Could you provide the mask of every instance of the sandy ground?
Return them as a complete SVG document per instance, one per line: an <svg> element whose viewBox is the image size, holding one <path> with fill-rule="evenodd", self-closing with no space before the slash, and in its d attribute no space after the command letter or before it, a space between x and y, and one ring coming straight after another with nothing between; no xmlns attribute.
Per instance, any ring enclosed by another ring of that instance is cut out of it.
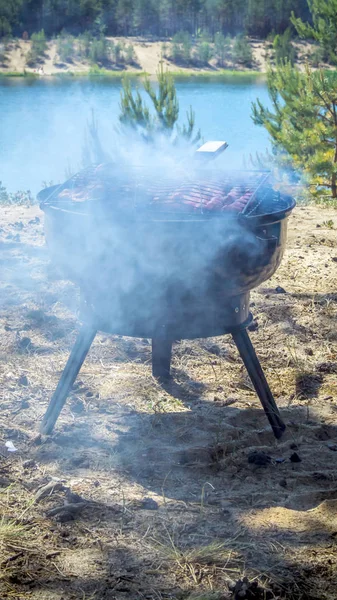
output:
<svg viewBox="0 0 337 600"><path fill-rule="evenodd" d="M288 428L280 442L275 441L234 345L228 336L175 344L172 383L163 388L151 377L149 341L98 335L52 436L38 436L39 425L75 338L77 328L78 293L71 283L57 279L48 259L43 232L43 216L37 207L1 207L0 221L1 270L0 321L0 565L0 597L18 600L88 600L193 599L216 600L243 599L332 600L336 597L337 484L336 480L337 428L337 211L313 206L298 207L290 219L288 242L283 263L273 278L252 293L252 307L258 328L250 334ZM246 575L251 589L229 592L229 587ZM248 461L254 451L267 454L266 464L259 466ZM5 443L10 441L18 451L9 453ZM284 288L284 293L276 293L277 286Z"/></svg>
<svg viewBox="0 0 337 600"><path fill-rule="evenodd" d="M30 47L30 42L20 40L12 44L7 56L7 62L0 68L0 72L34 72L43 65L44 75L50 75L71 72L87 72L90 68L89 63L79 61L75 59L70 63L59 64L55 42L48 42L48 48L44 61L35 68L26 67L26 57ZM151 75L156 73L162 58L162 42L152 42L136 38L108 38L116 41L121 41L127 44L132 43L137 59L137 67L120 65L120 69L135 72L143 71ZM266 43L261 41L250 41L254 59L251 70L265 72L267 67ZM183 67L163 58L164 66L167 70L176 72L197 73L206 71L211 74L220 70L213 58L208 67ZM298 66L304 69L305 58L312 50L312 46L304 42L296 44L298 51ZM228 63L225 68L237 70L248 70L240 65ZM116 70L116 66L111 65L111 70Z"/></svg>

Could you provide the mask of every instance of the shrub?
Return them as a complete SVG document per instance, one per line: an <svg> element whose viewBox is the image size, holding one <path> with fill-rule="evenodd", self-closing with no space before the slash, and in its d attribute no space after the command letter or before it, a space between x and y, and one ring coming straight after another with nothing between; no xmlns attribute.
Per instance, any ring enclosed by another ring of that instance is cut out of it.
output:
<svg viewBox="0 0 337 600"><path fill-rule="evenodd" d="M135 64L137 63L137 59L135 51L133 46L131 44L125 47L125 62L128 64Z"/></svg>
<svg viewBox="0 0 337 600"><path fill-rule="evenodd" d="M273 43L276 36L275 30L274 29L267 35L266 40L266 44L270 49L273 45Z"/></svg>
<svg viewBox="0 0 337 600"><path fill-rule="evenodd" d="M187 32L179 32L173 36L172 41L172 50L171 55L174 62L181 62L189 63L191 59L192 40L190 34Z"/></svg>
<svg viewBox="0 0 337 600"><path fill-rule="evenodd" d="M112 55L115 63L118 64L121 62L122 56L122 49L123 47L120 42L116 42L118 43L114 44L111 50L112 50Z"/></svg>
<svg viewBox="0 0 337 600"><path fill-rule="evenodd" d="M321 66L324 62L324 49L320 46L319 46L309 55L309 59L313 67L317 68Z"/></svg>
<svg viewBox="0 0 337 600"><path fill-rule="evenodd" d="M7 204L5 205L11 204L30 205L34 203L33 196L29 190L25 191L20 191L13 193L8 192L0 180L0 204Z"/></svg>
<svg viewBox="0 0 337 600"><path fill-rule="evenodd" d="M78 41L78 52L80 57L83 58L88 58L90 53L90 48L92 40L92 36L90 32L87 31L85 32L79 36Z"/></svg>
<svg viewBox="0 0 337 600"><path fill-rule="evenodd" d="M291 31L288 27L283 34L279 34L275 36L273 43L273 48L275 55L275 60L277 64L287 59L291 64L294 64L296 57L296 51L291 41Z"/></svg>
<svg viewBox="0 0 337 600"><path fill-rule="evenodd" d="M246 66L251 66L253 60L253 56L251 47L246 37L242 35L240 35L235 38L232 53L234 62L242 64Z"/></svg>
<svg viewBox="0 0 337 600"><path fill-rule="evenodd" d="M47 49L47 44L45 34L43 29L40 32L32 34L31 39L31 48L27 55L27 59L26 61L28 65L32 65L39 61L40 62L43 58Z"/></svg>
<svg viewBox="0 0 337 600"><path fill-rule="evenodd" d="M171 57L174 62L178 62L182 60L182 54L180 46L173 38L172 42L171 53Z"/></svg>
<svg viewBox="0 0 337 600"><path fill-rule="evenodd" d="M199 61L203 64L208 64L210 60L212 57L212 50L210 44L206 41L202 41L204 42L201 42L197 50L197 56Z"/></svg>
<svg viewBox="0 0 337 600"><path fill-rule="evenodd" d="M168 49L167 45L164 41L164 43L162 43L161 48L161 56L163 57L167 57Z"/></svg>
<svg viewBox="0 0 337 600"><path fill-rule="evenodd" d="M75 52L74 44L74 40L73 36L65 34L63 31L59 37L58 36L57 43L57 52L59 57L62 62L69 62L73 59Z"/></svg>
<svg viewBox="0 0 337 600"><path fill-rule="evenodd" d="M216 33L214 41L214 49L217 62L218 65L223 66L226 60L230 59L231 43L231 36L225 36L220 32Z"/></svg>
<svg viewBox="0 0 337 600"><path fill-rule="evenodd" d="M212 41L212 37L208 31L207 30L205 31L199 32L198 37L199 37L201 42L206 42L211 43Z"/></svg>
<svg viewBox="0 0 337 600"><path fill-rule="evenodd" d="M5 49L0 47L0 64L3 65L7 62L7 56L5 50Z"/></svg>
<svg viewBox="0 0 337 600"><path fill-rule="evenodd" d="M92 63L95 64L106 62L108 60L110 60L110 55L111 47L105 37L101 36L100 38L93 39L90 46L89 53L89 58Z"/></svg>
<svg viewBox="0 0 337 600"><path fill-rule="evenodd" d="M32 34L31 39L32 45L32 49L36 52L38 56L43 56L47 49L47 44L45 34L43 28L40 32Z"/></svg>

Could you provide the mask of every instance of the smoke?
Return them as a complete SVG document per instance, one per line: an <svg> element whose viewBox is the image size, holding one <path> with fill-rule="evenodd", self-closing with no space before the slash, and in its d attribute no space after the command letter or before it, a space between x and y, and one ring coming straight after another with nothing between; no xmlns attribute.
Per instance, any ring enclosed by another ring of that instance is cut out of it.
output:
<svg viewBox="0 0 337 600"><path fill-rule="evenodd" d="M86 207L79 203L67 213L60 211L47 211L45 217L47 238L53 260L62 267L63 275L79 284L88 303L96 307L100 320L104 317L107 322L100 325L117 332L148 337L163 329L195 335L207 334L221 328L227 318L224 307L238 294L253 287L264 246L250 230L233 216L228 215L210 219L194 214L144 214L139 208L146 199L142 194L146 183L178 185L179 181L204 183L219 175L225 165L230 172L232 164L231 141L223 157L207 165L194 160L194 150L186 143L174 144L164 135L158 136L153 144L147 144L137 132L122 133L113 128L120 88L109 85L100 88L100 105L95 100L98 91L92 83L43 85L48 91L43 109L34 111L27 126L30 134L31 145L26 144L28 132L21 131L17 146L29 162L33 154L36 170L31 170L36 180L53 178L48 174L70 159L72 171L78 170L82 154L77 151L89 110L92 105L98 118L98 132L94 117L91 121L87 137L85 162L110 161L115 190L106 200L93 199ZM30 116L28 104L33 107L38 87L26 89L28 96L23 108ZM41 144L41 136L31 134L41 129L41 120L45 137L51 138L48 148ZM194 104L200 102L205 113L206 100L195 94ZM117 204L128 206L128 211L117 211ZM237 118L234 124L229 121L227 126L239 130ZM190 104L190 98L185 92L185 102ZM207 88L207 107L211 106ZM46 175L44 168L47 163L50 170ZM216 124L218 129L223 129L225 125Z"/></svg>
<svg viewBox="0 0 337 600"><path fill-rule="evenodd" d="M154 144L147 144L130 131L128 137L120 134L109 170L111 196L89 201L86 206L80 203L69 212L46 210L47 237L53 258L59 265L65 276L79 284L84 298L97 318L97 328L119 334L140 337L168 337L175 340L181 337L202 337L221 333L226 324L231 324L228 308L238 295L251 288L263 265L261 259L266 247L235 215L222 213L219 217L209 218L199 212L166 212L149 210L147 189L156 186L171 188L181 183L206 184L216 175L221 180L216 164L201 163L187 144L173 146L166 136L158 136Z"/></svg>
<svg viewBox="0 0 337 600"><path fill-rule="evenodd" d="M59 79L46 77L38 81L20 78L3 81L0 87L0 108L3 113L0 150L1 170L0 179L9 191L15 192L19 189L29 189L35 194L41 189L43 181L57 183L64 180L66 167L70 166L73 173L82 167L82 151L84 130L92 107L98 119L100 139L113 159L118 142L114 127L118 119L120 98L120 82L101 79L85 80L78 78ZM212 80L177 82L181 119L185 121L185 115L191 103L196 114L196 122L206 139L225 139L229 144L229 150L217 160L217 168L242 168L242 156L251 154L256 150L261 151L270 146L267 131L252 124L250 116L250 104L258 95L264 105L269 106L268 95L264 84L236 80L220 81Z"/></svg>

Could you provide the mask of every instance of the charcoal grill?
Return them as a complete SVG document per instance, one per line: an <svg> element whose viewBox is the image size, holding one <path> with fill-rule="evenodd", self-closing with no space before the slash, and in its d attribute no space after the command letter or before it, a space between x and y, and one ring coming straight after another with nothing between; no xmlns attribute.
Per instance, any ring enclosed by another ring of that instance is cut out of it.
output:
<svg viewBox="0 0 337 600"><path fill-rule="evenodd" d="M46 237L51 257L64 276L78 284L81 292L81 315L82 327L41 425L41 431L46 434L52 431L97 332L152 339L152 370L154 377L165 381L169 376L173 341L231 334L276 437L280 439L285 427L246 329L254 318L249 310L251 290L273 275L279 265L285 248L287 219L295 204L294 199L273 190L266 172L209 172L184 181L180 178L155 180L144 170L137 170L137 176L119 172L110 182L110 186L95 197L95 171L85 171L63 186L53 186L42 191L38 197L45 216ZM207 205L216 195L228 193L228 189L239 190L237 196L244 199L218 210L208 210ZM88 197L64 197L60 192L66 188L76 190L83 181L92 181Z"/></svg>

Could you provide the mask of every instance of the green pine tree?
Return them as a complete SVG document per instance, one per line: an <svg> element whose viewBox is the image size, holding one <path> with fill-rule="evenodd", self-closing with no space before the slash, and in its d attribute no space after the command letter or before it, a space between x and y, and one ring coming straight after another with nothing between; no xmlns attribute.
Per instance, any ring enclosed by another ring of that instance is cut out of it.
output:
<svg viewBox="0 0 337 600"><path fill-rule="evenodd" d="M251 66L253 61L253 56L252 49L246 37L242 35L239 35L235 38L232 50L232 54L234 62L242 64L246 66Z"/></svg>
<svg viewBox="0 0 337 600"><path fill-rule="evenodd" d="M274 150L283 166L302 171L314 185L331 188L332 198L337 198L337 71L311 71L308 66L305 72L299 72L288 62L279 65L274 69L270 68L267 75L268 90L272 105L271 109L266 107L258 100L252 106L252 118L255 123L266 128L273 142Z"/></svg>
<svg viewBox="0 0 337 600"><path fill-rule="evenodd" d="M215 55L217 60L217 64L223 68L225 62L230 58L231 46L231 38L228 36L225 37L221 32L215 33L214 44Z"/></svg>
<svg viewBox="0 0 337 600"><path fill-rule="evenodd" d="M172 138L183 139L194 144L198 142L200 138L200 130L195 134L195 116L191 107L187 115L187 123L180 127L177 122L179 115L179 104L173 77L163 69L163 64L161 63L157 75L157 85L155 88L149 79L145 78L143 84L144 89L148 97L151 101L153 112L148 108L139 91L133 91L130 80L126 77L123 80L123 88L121 94L121 101L120 105L121 111L119 119L121 123L134 129L140 127L144 129L152 142L157 134L164 134Z"/></svg>
<svg viewBox="0 0 337 600"><path fill-rule="evenodd" d="M273 43L273 47L275 58L276 63L279 63L287 59L292 64L294 64L296 57L296 52L295 48L292 44L291 39L291 31L289 27L288 27L283 34L277 34L274 39Z"/></svg>
<svg viewBox="0 0 337 600"><path fill-rule="evenodd" d="M324 51L324 59L335 64L337 63L337 0L307 0L311 15L313 24L306 23L300 18L296 18L293 12L290 19L300 37L310 39L314 39L319 42Z"/></svg>

